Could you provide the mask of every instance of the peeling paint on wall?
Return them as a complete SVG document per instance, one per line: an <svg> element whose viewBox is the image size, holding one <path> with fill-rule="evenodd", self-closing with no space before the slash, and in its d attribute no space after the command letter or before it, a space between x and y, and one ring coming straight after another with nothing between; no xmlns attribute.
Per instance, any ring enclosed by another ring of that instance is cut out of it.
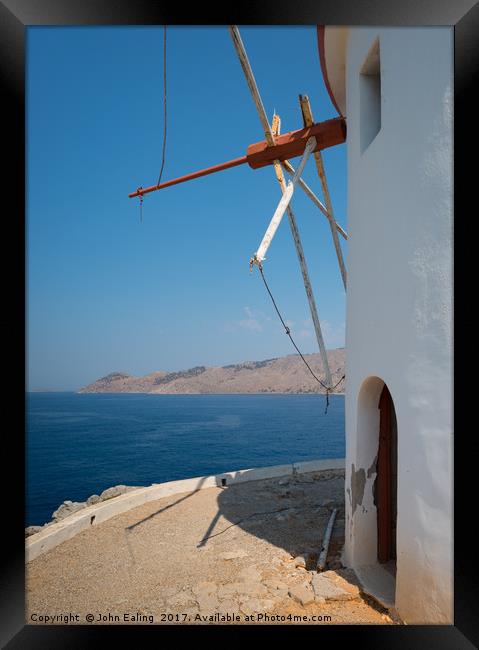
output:
<svg viewBox="0 0 479 650"><path fill-rule="evenodd" d="M354 515L357 506L362 504L364 493L366 478L366 474L365 469L361 468L355 471L355 466L353 462L351 473L351 500L352 514Z"/></svg>

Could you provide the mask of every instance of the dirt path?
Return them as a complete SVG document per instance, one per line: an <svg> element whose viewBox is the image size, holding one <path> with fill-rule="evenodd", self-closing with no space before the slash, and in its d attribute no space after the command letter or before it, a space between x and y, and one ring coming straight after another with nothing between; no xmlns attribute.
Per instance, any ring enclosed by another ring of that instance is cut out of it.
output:
<svg viewBox="0 0 479 650"><path fill-rule="evenodd" d="M353 573L341 568L339 557L344 537L344 471L328 470L285 479L272 479L203 490L164 498L129 511L81 533L27 564L26 575L27 623L53 622L40 617L57 616L55 623L86 624L88 614L94 623L130 624L171 623L363 623L392 624L385 610L372 605L360 592ZM312 571L332 507L339 508L328 559L328 571L323 575Z"/></svg>

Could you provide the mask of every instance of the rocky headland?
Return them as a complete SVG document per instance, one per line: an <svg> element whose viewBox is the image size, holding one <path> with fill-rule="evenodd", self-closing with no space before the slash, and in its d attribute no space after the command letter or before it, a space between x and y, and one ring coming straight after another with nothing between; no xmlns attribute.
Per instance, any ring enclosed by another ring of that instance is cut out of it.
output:
<svg viewBox="0 0 479 650"><path fill-rule="evenodd" d="M158 371L139 377L123 372L114 372L80 389L79 393L142 393L165 394L243 394L274 393L325 393L324 388L316 381L298 354L259 361L250 361L218 367L197 366L189 369L175 372ZM338 382L345 372L345 348L328 350L328 360L334 384ZM314 372L324 384L325 378L320 353L303 355ZM344 391L344 380L335 391L339 393Z"/></svg>

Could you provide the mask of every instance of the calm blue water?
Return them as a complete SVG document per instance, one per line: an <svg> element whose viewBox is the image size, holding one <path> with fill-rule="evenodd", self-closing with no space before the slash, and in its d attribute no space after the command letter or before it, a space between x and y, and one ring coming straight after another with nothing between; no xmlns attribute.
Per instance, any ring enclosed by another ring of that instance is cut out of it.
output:
<svg viewBox="0 0 479 650"><path fill-rule="evenodd" d="M65 500L83 501L111 486L121 484L140 486L183 478L220 473L226 471L322 458L345 457L344 416L344 396L331 396L328 414L324 415L325 397L317 395L124 395L57 393L30 393L27 397L27 485L26 525L40 525L51 519L52 512Z"/></svg>

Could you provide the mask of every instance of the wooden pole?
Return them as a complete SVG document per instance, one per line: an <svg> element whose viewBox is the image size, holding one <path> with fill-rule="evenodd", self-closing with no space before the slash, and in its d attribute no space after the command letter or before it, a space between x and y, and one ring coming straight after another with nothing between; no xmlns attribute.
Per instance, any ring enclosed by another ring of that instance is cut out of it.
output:
<svg viewBox="0 0 479 650"><path fill-rule="evenodd" d="M344 263L342 252L337 233L336 223L334 219L332 204L330 196L322 157L321 152L317 150L314 154L317 169L320 179L323 191L327 212L330 218L330 226L334 245L336 252L345 291L347 286L347 274ZM310 104L308 96L300 96L300 104L304 120L305 126L310 126L314 123Z"/></svg>
<svg viewBox="0 0 479 650"><path fill-rule="evenodd" d="M321 551L317 563L317 571L323 571L326 566L330 540L337 512L337 509L333 509L324 535Z"/></svg>
<svg viewBox="0 0 479 650"><path fill-rule="evenodd" d="M305 193L312 201L321 211L330 222L332 219L328 212L326 208L320 200L305 182L301 177L298 182L298 184ZM292 176L295 174L295 169L288 160L286 160L281 162L282 167ZM335 220L335 227L345 240L348 240L348 235L340 225Z"/></svg>
<svg viewBox="0 0 479 650"><path fill-rule="evenodd" d="M305 289L307 296L316 337L322 360L325 373L326 383L328 387L332 387L332 378L321 328L314 296L310 280L303 248L296 220L292 210L291 205L288 205L288 218L300 265ZM274 165L276 176L283 193L286 191L286 183L281 165L278 160ZM274 135L279 134L280 124L279 116L276 127Z"/></svg>
<svg viewBox="0 0 479 650"><path fill-rule="evenodd" d="M129 194L129 198L133 198L137 196L141 196L170 186L188 181L224 170L236 166L247 163L248 161L247 156L243 156L217 165L170 180L163 183L145 188L138 188L136 191Z"/></svg>
<svg viewBox="0 0 479 650"><path fill-rule="evenodd" d="M323 364L327 386L332 388L332 379L314 297L299 232L291 206L289 204L287 208L288 217L300 265L316 336ZM229 26L230 33L255 104L263 127L266 139L270 146L274 145L274 135L265 112L263 103L243 44L237 26ZM286 191L286 183L280 161L274 161L275 172L283 193ZM278 135L279 131L279 119L278 121Z"/></svg>
<svg viewBox="0 0 479 650"><path fill-rule="evenodd" d="M259 93L253 73L238 28L234 25L230 25L229 30L248 85L260 119L266 140L270 146L274 144L274 139L264 107L261 97Z"/></svg>

